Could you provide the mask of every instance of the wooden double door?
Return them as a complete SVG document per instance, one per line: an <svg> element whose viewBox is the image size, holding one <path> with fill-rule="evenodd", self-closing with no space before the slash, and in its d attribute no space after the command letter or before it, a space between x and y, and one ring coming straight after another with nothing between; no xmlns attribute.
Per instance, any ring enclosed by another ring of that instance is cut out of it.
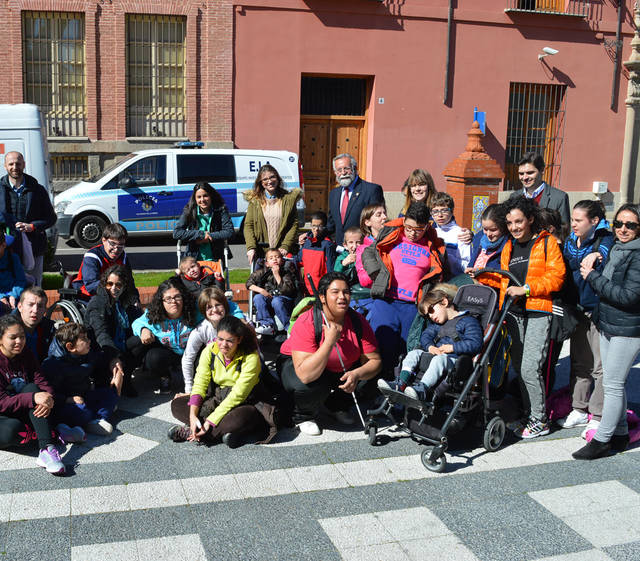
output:
<svg viewBox="0 0 640 561"><path fill-rule="evenodd" d="M315 211L319 210L328 211L328 193L336 184L331 160L338 154L349 153L357 160L358 166L364 168L365 140L365 117L302 116L301 120L300 139L300 157L303 168L305 187L305 198L307 218Z"/></svg>

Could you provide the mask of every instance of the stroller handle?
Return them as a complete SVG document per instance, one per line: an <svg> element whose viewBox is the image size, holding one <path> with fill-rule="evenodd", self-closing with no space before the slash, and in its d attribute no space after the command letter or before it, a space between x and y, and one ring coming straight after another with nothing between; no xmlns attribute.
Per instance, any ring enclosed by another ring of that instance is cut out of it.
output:
<svg viewBox="0 0 640 561"><path fill-rule="evenodd" d="M508 277L516 286L521 287L523 286L521 282L509 271L500 269L487 268L483 268L473 272L474 278L482 274L489 273L499 274L499 275Z"/></svg>

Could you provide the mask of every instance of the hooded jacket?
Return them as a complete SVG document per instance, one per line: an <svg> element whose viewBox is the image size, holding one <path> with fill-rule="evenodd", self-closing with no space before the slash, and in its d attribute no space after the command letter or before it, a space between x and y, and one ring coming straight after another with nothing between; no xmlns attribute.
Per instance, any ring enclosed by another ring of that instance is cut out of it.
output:
<svg viewBox="0 0 640 561"><path fill-rule="evenodd" d="M384 298L393 278L393 264L389 252L401 241L403 233L403 218L397 218L386 223L384 227L379 234L377 242L367 247L362 254L362 265L368 276L372 279L371 296L375 298ZM445 243L438 237L434 228L428 226L425 233L426 244L431 254L431 269L420 279L417 292L417 302L419 302L423 288L426 282L434 283L442 281L444 276L446 260Z"/></svg>
<svg viewBox="0 0 640 561"><path fill-rule="evenodd" d="M543 230L537 236L531 250L525 282L530 288L530 295L526 298L525 307L526 311L532 311L552 313L552 303L553 293L558 292L563 286L566 270L563 257L559 247L555 240L547 231ZM509 238L503 249L501 256L501 269L508 270L514 242ZM500 306L501 308L510 279L504 275L501 279L500 292Z"/></svg>
<svg viewBox="0 0 640 561"><path fill-rule="evenodd" d="M49 356L42 362L42 371L53 387L56 397L64 401L67 397L78 396L85 396L93 386L103 387L109 385L110 379L107 370L107 360L103 353L92 351L85 355L74 355L67 351L59 341L54 336L49 351Z"/></svg>
<svg viewBox="0 0 640 561"><path fill-rule="evenodd" d="M292 253L297 246L298 228L298 222L296 205L302 194L301 189L296 188L284 195L281 199L281 218L276 247L283 248ZM260 199L251 198L251 193L245 193L244 197L249 202L244 223L244 236L247 251L258 249L258 244L268 243L268 233Z"/></svg>
<svg viewBox="0 0 640 561"><path fill-rule="evenodd" d="M592 270L587 277L588 282L600 299L594 311L593 319L599 331L610 336L635 337L640 336L640 238L624 244L616 242L609 254L609 261L613 258L615 252L617 262L610 279L604 276L606 272L606 267L601 271Z"/></svg>
<svg viewBox="0 0 640 561"><path fill-rule="evenodd" d="M563 252L568 268L568 272L571 273L573 284L577 292L578 302L585 311L593 311L598 302L598 297L590 285L580 274L580 265L585 256L595 251L599 252L603 258L596 268L597 271L602 271L610 250L614 242L613 234L609 230L609 223L605 220L600 220L591 236L578 249L577 244L577 236L572 232L565 242ZM593 249L597 243L597 249Z"/></svg>
<svg viewBox="0 0 640 561"><path fill-rule="evenodd" d="M13 378L23 378L26 384L35 383L41 391L47 392L53 395L54 391L51 385L42 373L39 364L31 351L26 347L21 353L12 359L7 358L4 354L0 353L0 414L11 416L15 414L23 413L34 407L34 393L16 393L11 383Z"/></svg>

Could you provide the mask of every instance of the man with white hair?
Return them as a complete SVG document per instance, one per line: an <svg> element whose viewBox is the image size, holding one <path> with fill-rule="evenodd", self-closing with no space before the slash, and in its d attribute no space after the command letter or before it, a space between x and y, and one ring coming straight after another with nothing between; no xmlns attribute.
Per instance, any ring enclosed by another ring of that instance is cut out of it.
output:
<svg viewBox="0 0 640 561"><path fill-rule="evenodd" d="M380 185L365 181L359 178L356 160L350 154L344 153L336 156L333 160L333 167L338 186L329 193L329 214L327 226L327 232L335 236L336 244L342 244L345 230L353 226L359 226L361 212L366 206L376 203L385 203L383 191Z"/></svg>
<svg viewBox="0 0 640 561"><path fill-rule="evenodd" d="M19 231L24 232L31 243L35 264L34 268L24 272L33 276L37 285L41 284L44 257L47 247L46 229L54 225L57 218L46 189L33 177L24 173L25 163L23 155L16 151L6 153L4 164L7 174L0 179L0 213L11 216L15 223L11 225Z"/></svg>

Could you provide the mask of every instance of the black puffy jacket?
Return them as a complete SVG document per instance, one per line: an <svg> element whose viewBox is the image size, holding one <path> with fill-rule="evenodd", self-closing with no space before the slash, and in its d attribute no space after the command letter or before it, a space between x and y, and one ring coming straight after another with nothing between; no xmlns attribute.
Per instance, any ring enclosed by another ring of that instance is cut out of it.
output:
<svg viewBox="0 0 640 561"><path fill-rule="evenodd" d="M628 243L633 245L626 249L624 244L616 243L614 247L623 248L625 255L621 261L614 270L611 281L600 272L594 270L588 275L587 280L600 299L598 304L594 311L594 321L599 331L609 336L640 337L640 238Z"/></svg>

